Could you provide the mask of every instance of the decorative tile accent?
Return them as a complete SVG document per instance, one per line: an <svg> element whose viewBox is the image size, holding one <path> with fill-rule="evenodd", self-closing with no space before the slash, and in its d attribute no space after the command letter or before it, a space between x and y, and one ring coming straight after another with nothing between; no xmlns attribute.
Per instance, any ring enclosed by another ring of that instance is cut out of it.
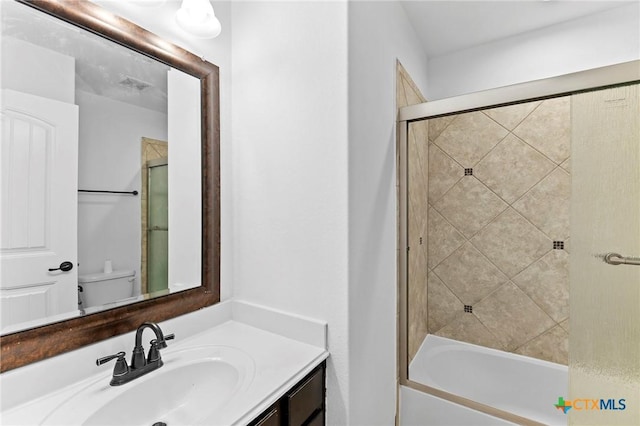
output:
<svg viewBox="0 0 640 426"><path fill-rule="evenodd" d="M464 312L467 313L472 313L473 311L472 306L470 305L464 305Z"/></svg>
<svg viewBox="0 0 640 426"><path fill-rule="evenodd" d="M513 278L513 282L522 290L556 322L564 321L569 315L569 256L564 250L551 250L537 262L534 263L522 272Z"/></svg>
<svg viewBox="0 0 640 426"><path fill-rule="evenodd" d="M563 250L564 248L564 242L562 241L553 241L553 249L558 250Z"/></svg>
<svg viewBox="0 0 640 426"><path fill-rule="evenodd" d="M476 165L475 176L509 204L515 201L556 167L556 165L531 147L511 134L501 142L484 158Z"/></svg>
<svg viewBox="0 0 640 426"><path fill-rule="evenodd" d="M499 214L507 208L507 204L503 201L475 178L469 178L467 179L462 179L438 201L433 205L439 212L461 232L469 238L485 226Z"/></svg>
<svg viewBox="0 0 640 426"><path fill-rule="evenodd" d="M459 181L464 174L464 169L439 148L436 144L432 144L429 148L429 169L428 173L429 179L429 187L428 196L431 204L440 198Z"/></svg>
<svg viewBox="0 0 640 426"><path fill-rule="evenodd" d="M434 142L460 164L473 166L483 157L499 142L508 134L508 131L481 112L472 112L458 115L453 121L440 135Z"/></svg>
<svg viewBox="0 0 640 426"><path fill-rule="evenodd" d="M546 234L550 238L558 240L563 240L569 236L570 218L571 178L566 171L558 167L551 173L541 181L519 200L513 204L514 208Z"/></svg>
<svg viewBox="0 0 640 426"><path fill-rule="evenodd" d="M465 168L464 171L464 175L467 176L472 176L473 174L473 169L471 168Z"/></svg>
<svg viewBox="0 0 640 426"><path fill-rule="evenodd" d="M428 246L428 255L427 259L429 268L432 269L452 253L465 242L465 238L434 209L430 208L428 212L428 233L429 237L427 242Z"/></svg>
<svg viewBox="0 0 640 426"><path fill-rule="evenodd" d="M502 350L504 349L500 342L478 319L474 314L467 314L461 311L457 318L434 334L443 337L458 340L469 343L483 346Z"/></svg>
<svg viewBox="0 0 640 426"><path fill-rule="evenodd" d="M464 304L471 305L481 300L509 279L470 243L466 243L441 263L434 271L443 281L447 286Z"/></svg>
<svg viewBox="0 0 640 426"><path fill-rule="evenodd" d="M459 312L463 309L463 305L440 279L431 271L428 276L428 323L430 332L435 333L454 319Z"/></svg>
<svg viewBox="0 0 640 426"><path fill-rule="evenodd" d="M482 323L497 339L506 350L511 351L516 348L554 326L555 322L547 315L527 296L516 286L509 281L474 307L474 314Z"/></svg>
<svg viewBox="0 0 640 426"><path fill-rule="evenodd" d="M516 135L558 164L566 160L570 154L570 96L544 100L514 131Z"/></svg>
<svg viewBox="0 0 640 426"><path fill-rule="evenodd" d="M446 128L458 115L451 115L442 117L429 119L429 140L434 142Z"/></svg>
<svg viewBox="0 0 640 426"><path fill-rule="evenodd" d="M502 271L509 277L513 277L529 265L544 255L551 247L551 240L510 207L481 231L470 241L478 249Z"/></svg>
<svg viewBox="0 0 640 426"><path fill-rule="evenodd" d="M568 365L568 333L561 326L557 326L526 343L515 351L516 353L564 365Z"/></svg>
<svg viewBox="0 0 640 426"><path fill-rule="evenodd" d="M484 113L504 127L509 130L513 130L523 120L542 102L539 101L533 101L535 102L530 102L485 110Z"/></svg>

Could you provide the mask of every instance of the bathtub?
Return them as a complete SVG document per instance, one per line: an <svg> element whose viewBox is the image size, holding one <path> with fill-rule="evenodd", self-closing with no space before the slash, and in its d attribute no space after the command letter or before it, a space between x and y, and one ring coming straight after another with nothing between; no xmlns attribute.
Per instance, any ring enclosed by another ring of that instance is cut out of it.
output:
<svg viewBox="0 0 640 426"><path fill-rule="evenodd" d="M457 341L432 335L428 335L409 367L409 379L432 387L548 425L567 425L566 415L554 406L560 396L565 397L568 393L568 370L566 366L519 355Z"/></svg>

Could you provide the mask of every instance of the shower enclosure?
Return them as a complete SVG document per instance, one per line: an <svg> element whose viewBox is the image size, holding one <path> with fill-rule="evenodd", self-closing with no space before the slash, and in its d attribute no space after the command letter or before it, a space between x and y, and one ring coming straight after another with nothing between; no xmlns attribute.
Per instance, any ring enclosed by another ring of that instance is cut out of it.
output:
<svg viewBox="0 0 640 426"><path fill-rule="evenodd" d="M147 165L148 179L147 203L148 207L147 214L147 274L148 292L152 293L168 289L168 173L167 158L149 160Z"/></svg>
<svg viewBox="0 0 640 426"><path fill-rule="evenodd" d="M574 399L601 399L610 405L624 399L640 405L640 366L637 361L640 344L640 266L606 264L605 255L612 251L624 256L640 256L640 100L638 96L639 62L633 62L526 84L401 108L399 125L400 217L400 381L403 386L518 424L583 424L595 415L585 410L564 408ZM638 410L619 409L598 411L599 421L609 424L634 424L640 422ZM399 107L423 101L405 73L400 72L398 89L404 98ZM500 379L509 376L521 377L515 384Z"/></svg>

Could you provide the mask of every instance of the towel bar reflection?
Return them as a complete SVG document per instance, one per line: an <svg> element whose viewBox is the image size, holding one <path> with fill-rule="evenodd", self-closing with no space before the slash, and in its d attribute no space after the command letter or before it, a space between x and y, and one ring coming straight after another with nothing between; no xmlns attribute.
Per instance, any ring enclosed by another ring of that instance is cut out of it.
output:
<svg viewBox="0 0 640 426"><path fill-rule="evenodd" d="M99 190L88 190L78 189L78 192L89 193L93 193L114 194L124 194L136 196L138 195L138 191L119 191Z"/></svg>
<svg viewBox="0 0 640 426"><path fill-rule="evenodd" d="M609 253L605 255L604 260L607 263L613 265L620 265L622 264L627 265L631 265L640 266L640 258L636 257L626 257L621 255L617 253Z"/></svg>

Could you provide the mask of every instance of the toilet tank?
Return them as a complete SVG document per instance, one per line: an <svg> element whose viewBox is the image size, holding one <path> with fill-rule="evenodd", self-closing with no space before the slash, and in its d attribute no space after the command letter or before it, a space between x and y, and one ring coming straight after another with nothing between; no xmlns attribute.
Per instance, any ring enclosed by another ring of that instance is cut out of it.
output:
<svg viewBox="0 0 640 426"><path fill-rule="evenodd" d="M109 273L99 273L79 275L78 280L78 284L80 295L80 299L82 303L81 307L85 308L107 304L132 297L133 295L135 279L135 271L131 270L116 271Z"/></svg>

